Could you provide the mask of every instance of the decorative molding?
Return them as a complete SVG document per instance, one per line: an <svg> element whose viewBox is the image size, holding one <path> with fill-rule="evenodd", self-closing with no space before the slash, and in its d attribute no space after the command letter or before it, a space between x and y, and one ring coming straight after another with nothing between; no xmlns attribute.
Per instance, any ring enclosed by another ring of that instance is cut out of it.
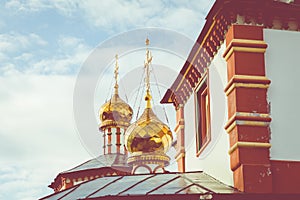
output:
<svg viewBox="0 0 300 200"><path fill-rule="evenodd" d="M228 26L231 22L228 21L232 20L229 17L222 14L216 13L212 20L211 19L211 24L207 23L204 28L206 32L202 32L197 40L202 42L196 42L191 51L188 58L183 67L182 72L178 76L173 84L170 89L168 89L165 95L161 101L161 103L173 103L176 109L179 104L185 104L191 95L193 90L203 75L207 70L207 68L210 64L213 58L216 54L218 50L223 43L224 39L224 34L227 30ZM189 92L183 92L182 88L186 87ZM189 84L184 84L187 82Z"/></svg>
<svg viewBox="0 0 300 200"><path fill-rule="evenodd" d="M235 120L237 121L233 121L233 123L229 126L226 128L226 132L229 133L238 125L245 126L261 126L265 127L269 126L270 122L259 121L255 121L239 120Z"/></svg>
<svg viewBox="0 0 300 200"><path fill-rule="evenodd" d="M169 163L170 159L166 154L158 152L145 153L139 152L133 152L129 158L128 156L127 163L130 165L134 165L132 166L144 164L146 165L151 164L156 164L162 166L167 166Z"/></svg>
<svg viewBox="0 0 300 200"><path fill-rule="evenodd" d="M268 45L262 40L244 39L239 39L233 38L229 44L228 44L224 53L223 56L225 58L226 62L233 53L234 52L241 52L260 53L264 53Z"/></svg>
<svg viewBox="0 0 300 200"><path fill-rule="evenodd" d="M264 118L268 118L271 116L268 114L262 113L258 113L252 112L254 113L244 112L236 112L235 116L236 114L236 116L247 117L257 117Z"/></svg>
<svg viewBox="0 0 300 200"><path fill-rule="evenodd" d="M264 83L268 83L272 82L265 76L261 76L247 75L241 75L235 74L228 82L228 83L226 87L227 88L234 82L249 82L256 83L254 82ZM226 92L226 89L225 90Z"/></svg>
<svg viewBox="0 0 300 200"><path fill-rule="evenodd" d="M225 93L226 93L226 97L227 96L236 88L256 88L265 89L269 88L269 84L252 83L233 83L228 89Z"/></svg>
<svg viewBox="0 0 300 200"><path fill-rule="evenodd" d="M247 112L236 112L227 122L224 128L229 133L230 133L238 123L238 125L263 126L268 126L268 124L264 123L259 123L262 122L270 122L271 120L271 118L269 114L265 113L259 113L251 112L253 113Z"/></svg>
<svg viewBox="0 0 300 200"><path fill-rule="evenodd" d="M265 48L261 48L245 47L231 47L229 51L228 50L227 54L224 55L225 60L227 61L231 55L235 52L242 52L257 53L265 53L266 49Z"/></svg>
<svg viewBox="0 0 300 200"><path fill-rule="evenodd" d="M271 144L270 143L266 143L252 142L236 142L229 150L228 152L230 156L237 148L241 147L250 148L270 148L271 146Z"/></svg>
<svg viewBox="0 0 300 200"><path fill-rule="evenodd" d="M267 77L263 76L259 76L241 75L233 75L233 76L228 82L224 90L225 94L228 96L233 90L234 89L238 87L254 88L258 88L265 89L269 87L269 85L271 82Z"/></svg>
<svg viewBox="0 0 300 200"><path fill-rule="evenodd" d="M268 44L265 41L261 40L245 39L237 39L236 38L232 39L232 40L228 46L231 47L229 46L233 46L234 43L242 44L246 46L250 45L253 46L251 45L256 45L260 46L261 45L265 46Z"/></svg>

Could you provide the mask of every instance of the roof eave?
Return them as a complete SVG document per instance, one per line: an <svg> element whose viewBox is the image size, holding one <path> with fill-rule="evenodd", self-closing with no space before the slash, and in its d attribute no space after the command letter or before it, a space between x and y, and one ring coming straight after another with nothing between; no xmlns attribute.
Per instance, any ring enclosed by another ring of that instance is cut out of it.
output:
<svg viewBox="0 0 300 200"><path fill-rule="evenodd" d="M254 15L258 23L267 28L272 28L272 19L282 19L285 25L282 29L288 29L287 24L285 20L291 19L300 23L300 2L291 4L272 0L267 0L263 1L259 0L216 0L206 17L206 21L204 26L201 31L201 32L191 50L186 61L172 85L167 91L160 103L172 103L177 108L179 103L185 104L185 102L189 99L191 94L190 92L202 77L196 77L192 84L188 77L191 73L191 70L198 70L201 74L209 65L214 56L217 52L219 47L224 41L225 35L229 27L236 22L238 14L248 13L249 9L259 13ZM215 38L214 34L219 31L221 26L222 32L218 32L218 38ZM256 5L260 5L258 10ZM250 22L245 21L248 25ZM189 85L185 83L189 81ZM199 59L201 60L199 64Z"/></svg>

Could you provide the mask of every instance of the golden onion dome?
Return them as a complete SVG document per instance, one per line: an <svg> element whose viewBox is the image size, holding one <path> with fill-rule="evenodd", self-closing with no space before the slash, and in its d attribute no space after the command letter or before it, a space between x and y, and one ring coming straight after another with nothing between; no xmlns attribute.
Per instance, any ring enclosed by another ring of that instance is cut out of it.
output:
<svg viewBox="0 0 300 200"><path fill-rule="evenodd" d="M146 52L145 69L146 75L145 79L146 91L145 99L146 103L146 107L143 113L139 119L128 127L125 133L125 144L128 151L134 155L145 154L145 153L165 155L171 146L173 138L169 127L160 120L158 118L154 113L151 107L151 101L152 97L150 93L150 71L149 67L151 63L152 59L151 53L147 47ZM149 43L148 37L146 40L146 44L148 47ZM163 156L165 160L165 157L169 158L166 156Z"/></svg>
<svg viewBox="0 0 300 200"><path fill-rule="evenodd" d="M101 107L99 111L99 115L101 123L100 125L100 129L104 130L105 128L118 126L127 128L130 124L131 118L132 120L133 111L131 107L124 101L119 97L118 92L118 68L119 70L118 61L118 55L115 56L116 60L114 74L115 81L114 92L112 98L103 105Z"/></svg>
<svg viewBox="0 0 300 200"><path fill-rule="evenodd" d="M133 112L132 108L124 101L121 99L117 93L115 93L110 100L105 103L105 104L101 106L99 113L100 121L101 121L100 128L104 129L108 127L114 127L118 126L123 127L128 127L132 118Z"/></svg>
<svg viewBox="0 0 300 200"><path fill-rule="evenodd" d="M140 153L138 152L147 153L155 152L158 153L166 153L171 146L173 138L172 133L167 125L158 119L151 108L147 107L144 111L140 118L134 123L130 125L126 131L125 136L125 142L127 149L130 153Z"/></svg>

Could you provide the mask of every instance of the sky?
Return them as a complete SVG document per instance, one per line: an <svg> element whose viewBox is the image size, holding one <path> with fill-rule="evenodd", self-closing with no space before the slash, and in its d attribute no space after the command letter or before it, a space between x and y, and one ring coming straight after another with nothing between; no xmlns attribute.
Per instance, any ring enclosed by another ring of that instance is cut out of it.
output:
<svg viewBox="0 0 300 200"><path fill-rule="evenodd" d="M149 27L175 32L195 42L204 24L206 15L213 4L213 0L171 1L165 0L147 1L99 0L5 0L0 2L0 110L2 114L0 120L0 199L37 199L53 192L47 186L51 183L58 173L67 170L92 158L96 154L85 138L102 136L91 136L78 126L78 122L81 109L76 110L76 87L84 67L96 67L103 64L102 71L96 85L91 86L94 92L94 101L90 102L94 110L96 120L99 106L104 103L111 86L112 69L114 57L118 39L136 33L136 30L145 30L154 39L156 31L151 32ZM143 72L129 66L142 66L144 56L136 46L133 51L124 51L120 58L120 71L121 81L125 79L126 87L140 79L134 77ZM161 88L166 89L172 82L184 61L183 58L165 49L153 49L153 54L157 65L166 66L174 71L166 78ZM126 95L132 104L139 90L132 87ZM110 64L101 63L100 53L108 52ZM165 38L156 36L156 42L164 43ZM169 111L170 119L174 121L175 112ZM92 57L94 64L88 62ZM103 47L109 43L109 48ZM121 69L125 65L129 67ZM169 50L174 46L170 45Z"/></svg>

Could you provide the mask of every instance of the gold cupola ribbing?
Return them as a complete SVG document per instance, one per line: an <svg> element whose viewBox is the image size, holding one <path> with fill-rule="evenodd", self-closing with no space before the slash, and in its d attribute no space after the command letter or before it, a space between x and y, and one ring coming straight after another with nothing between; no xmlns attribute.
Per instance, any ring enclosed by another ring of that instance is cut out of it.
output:
<svg viewBox="0 0 300 200"><path fill-rule="evenodd" d="M131 125L128 128L125 133L125 144L130 155L127 161L128 164L133 165L133 173L139 173L137 168L142 168L146 169L146 172L155 173L162 169L164 172L164 167L168 165L170 160L166 153L171 146L173 138L169 127L160 120L158 118L154 113L152 109L151 102L152 97L150 91L150 69L149 69L152 59L151 53L147 47L146 51L146 59L144 64L146 77L145 78L146 92L145 99L146 103L146 107L143 113L139 119ZM146 44L148 47L149 41L147 37Z"/></svg>
<svg viewBox="0 0 300 200"><path fill-rule="evenodd" d="M111 98L103 105L101 107L99 111L99 115L101 123L99 129L100 131L104 132L104 154L109 153L122 153L121 149L122 145L124 154L126 149L124 145L124 133L127 128L130 124L132 118L133 112L132 108L124 101L119 97L118 90L119 87L118 82L118 71L119 67L118 62L118 55L116 55L116 60L114 74L115 83L114 88L114 92Z"/></svg>

